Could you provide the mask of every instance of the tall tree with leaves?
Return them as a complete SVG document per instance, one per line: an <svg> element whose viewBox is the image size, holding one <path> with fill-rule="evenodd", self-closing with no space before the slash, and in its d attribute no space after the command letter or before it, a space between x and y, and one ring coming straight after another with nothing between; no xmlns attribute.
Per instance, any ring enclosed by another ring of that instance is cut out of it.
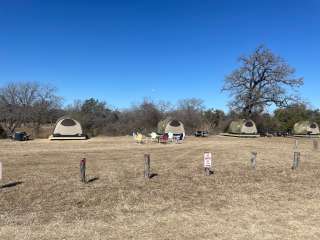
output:
<svg viewBox="0 0 320 240"><path fill-rule="evenodd" d="M293 130L294 124L300 121L310 120L314 120L313 115L313 111L306 106L308 105L302 104L294 104L285 108L277 109L274 112L274 119L280 123L280 130L283 131L289 131Z"/></svg>
<svg viewBox="0 0 320 240"><path fill-rule="evenodd" d="M93 98L92 98L85 100L81 106L80 111L80 119L83 127L86 132L92 136L97 136L107 123L111 114L111 110L108 108L106 103Z"/></svg>
<svg viewBox="0 0 320 240"><path fill-rule="evenodd" d="M294 93L295 89L303 85L303 78L296 78L294 75L295 69L289 66L285 60L271 52L272 51L264 46L259 46L250 56L241 56L239 59L241 66L226 77L224 86L221 91L228 91L233 99L230 103L231 109L242 112L245 116L250 117L254 113L260 113L273 104L279 107L284 107L298 101L299 99Z"/></svg>

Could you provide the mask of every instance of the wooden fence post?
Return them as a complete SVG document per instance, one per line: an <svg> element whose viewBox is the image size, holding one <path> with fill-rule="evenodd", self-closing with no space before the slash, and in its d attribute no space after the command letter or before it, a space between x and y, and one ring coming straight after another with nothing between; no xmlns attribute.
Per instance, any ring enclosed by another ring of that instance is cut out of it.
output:
<svg viewBox="0 0 320 240"><path fill-rule="evenodd" d="M313 142L313 148L314 150L318 150L319 149L319 145L318 140L314 139Z"/></svg>
<svg viewBox="0 0 320 240"><path fill-rule="evenodd" d="M83 158L80 162L80 174L81 182L86 183L86 158Z"/></svg>
<svg viewBox="0 0 320 240"><path fill-rule="evenodd" d="M210 176L211 172L210 173L210 168L206 167L205 170L205 174L206 176Z"/></svg>
<svg viewBox="0 0 320 240"><path fill-rule="evenodd" d="M300 152L294 152L294 157L293 161L292 170L294 170L298 168L299 167L300 159Z"/></svg>
<svg viewBox="0 0 320 240"><path fill-rule="evenodd" d="M251 152L252 155L251 160L251 165L252 169L254 169L255 171L256 167L256 164L257 152Z"/></svg>
<svg viewBox="0 0 320 240"><path fill-rule="evenodd" d="M149 179L151 175L150 172L150 154L144 154L144 178L148 178Z"/></svg>

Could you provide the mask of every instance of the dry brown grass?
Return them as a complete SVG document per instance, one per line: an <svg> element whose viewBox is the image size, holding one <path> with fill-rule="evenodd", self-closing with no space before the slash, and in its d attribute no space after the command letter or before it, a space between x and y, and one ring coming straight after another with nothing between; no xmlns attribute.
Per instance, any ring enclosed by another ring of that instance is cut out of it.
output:
<svg viewBox="0 0 320 240"><path fill-rule="evenodd" d="M27 142L0 141L0 157L5 169L2 184L14 181L24 182L14 187L0 189L0 239L51 239L220 239L320 239L320 152L312 151L312 142L307 139L299 141L302 155L301 167L295 172L290 169L292 163L294 140L281 138L242 139L223 137L213 137L202 139L189 138L181 145L135 144L129 136L114 138L97 138L86 141L49 142L48 140L38 140ZM202 155L205 150L214 152L215 174L209 177L204 176L202 166ZM84 185L79 182L79 161L83 156L87 157L87 171L89 179L96 177L100 179ZM143 153L151 153L151 170L159 175L148 181L143 179ZM250 151L258 151L257 170L253 171L249 166Z"/></svg>

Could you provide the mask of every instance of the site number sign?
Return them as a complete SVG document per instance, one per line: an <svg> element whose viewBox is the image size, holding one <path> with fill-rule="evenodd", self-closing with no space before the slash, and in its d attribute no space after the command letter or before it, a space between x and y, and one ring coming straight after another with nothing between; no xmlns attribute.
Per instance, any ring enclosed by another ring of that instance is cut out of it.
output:
<svg viewBox="0 0 320 240"><path fill-rule="evenodd" d="M210 152L205 152L204 155L204 168L211 168L212 166L212 153Z"/></svg>

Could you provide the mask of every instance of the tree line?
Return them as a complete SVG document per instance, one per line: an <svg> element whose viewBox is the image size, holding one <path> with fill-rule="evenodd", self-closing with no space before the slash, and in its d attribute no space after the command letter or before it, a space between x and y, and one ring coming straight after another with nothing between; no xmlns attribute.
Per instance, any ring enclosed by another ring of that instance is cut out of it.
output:
<svg viewBox="0 0 320 240"><path fill-rule="evenodd" d="M290 132L297 121L304 120L309 120L320 123L320 109L311 109L306 103L302 101L296 91L303 83L303 78L294 76L295 70L283 59L264 46L258 46L253 53L247 56L240 56L239 61L240 66L225 78L225 83L222 90L230 93L229 112L205 107L203 100L196 98L183 99L174 104L166 101L155 102L150 99L144 99L138 104L134 105L127 109L121 110L109 107L106 102L93 98L82 101L78 100L69 106L63 107L62 103L63 98L59 96L55 87L34 82L12 82L0 87L0 136L5 137L14 133L17 128L24 127L33 128L35 135L44 126L53 125L61 116L68 115L80 121L84 130L89 136L106 135L116 136L129 134L133 131L138 131L146 134L152 131L156 131L158 122L163 119L169 117L182 120L188 135L197 130L206 130L212 133L217 133L225 131L232 120L243 118L249 118L255 121L260 132ZM273 104L277 109L269 114L268 109Z"/></svg>

